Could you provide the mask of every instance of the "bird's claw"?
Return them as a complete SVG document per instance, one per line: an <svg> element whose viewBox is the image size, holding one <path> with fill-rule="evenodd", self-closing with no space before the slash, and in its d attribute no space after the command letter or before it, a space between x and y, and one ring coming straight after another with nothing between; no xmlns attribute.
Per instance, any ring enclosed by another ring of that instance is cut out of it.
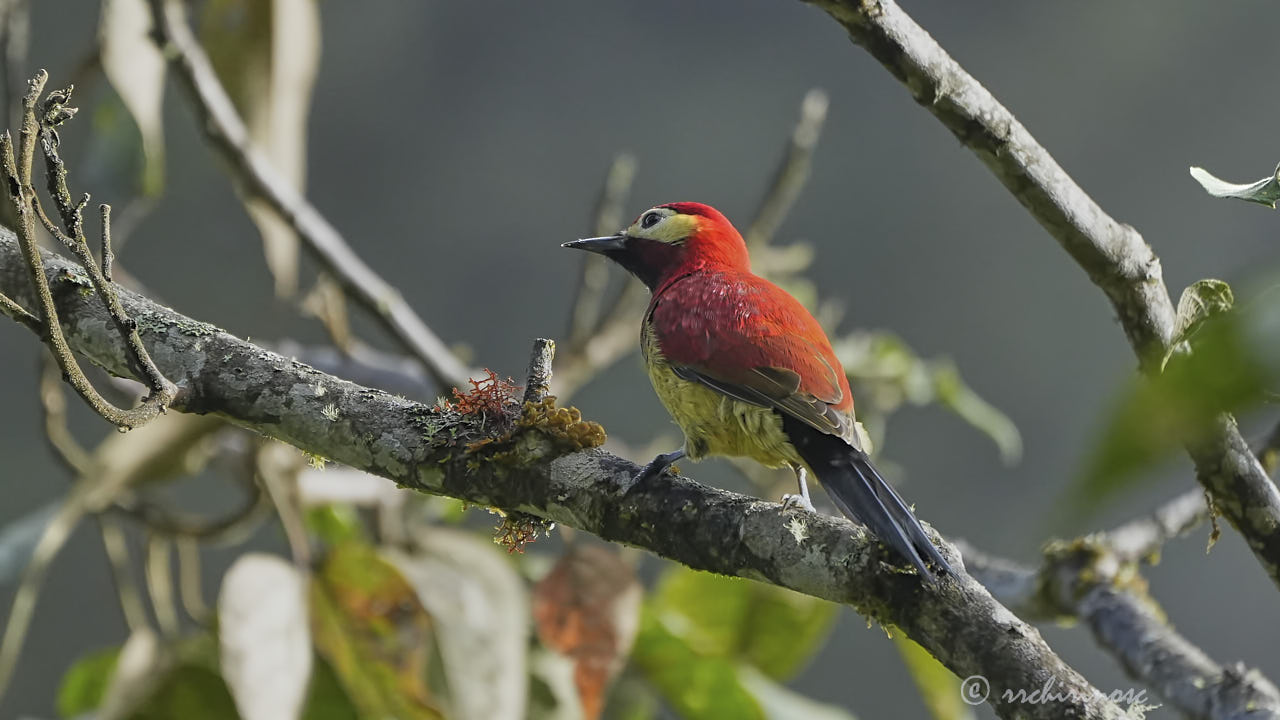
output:
<svg viewBox="0 0 1280 720"><path fill-rule="evenodd" d="M801 509L816 513L816 509L809 498L799 494L784 494L782 497L782 512L786 513L796 509Z"/></svg>

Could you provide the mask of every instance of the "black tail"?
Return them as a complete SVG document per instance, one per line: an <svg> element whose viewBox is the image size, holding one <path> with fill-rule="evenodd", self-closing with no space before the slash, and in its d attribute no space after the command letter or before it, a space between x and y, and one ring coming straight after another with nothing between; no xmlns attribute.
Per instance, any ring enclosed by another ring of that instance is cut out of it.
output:
<svg viewBox="0 0 1280 720"><path fill-rule="evenodd" d="M850 445L843 439L817 430L802 422L783 415L783 429L836 505L847 517L868 527L876 537L891 547L914 566L925 580L932 582L935 578L927 565L931 561L946 574L955 573L933 544L908 506L874 467L866 453Z"/></svg>

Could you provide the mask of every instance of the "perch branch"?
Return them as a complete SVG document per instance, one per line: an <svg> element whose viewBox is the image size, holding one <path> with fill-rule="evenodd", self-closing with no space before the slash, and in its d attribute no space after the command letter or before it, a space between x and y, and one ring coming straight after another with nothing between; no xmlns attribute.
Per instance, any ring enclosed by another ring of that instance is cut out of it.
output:
<svg viewBox="0 0 1280 720"><path fill-rule="evenodd" d="M463 439L484 437L477 419L458 419L413 402L329 376L122 290L121 299L137 320L158 364L181 388L172 407L185 412L211 413L321 456L393 480L403 486L535 516L644 549L695 568L756 579L853 606L879 622L896 625L961 677L982 673L990 681L995 709L1009 718L1119 718L1124 713L1053 653L1036 630L1014 616L967 574L930 586L886 563L884 552L864 531L841 518L805 514L795 519L782 516L778 505L667 476L635 488L628 483L640 469L634 464L597 449L570 452L560 448L540 426L521 429L507 441L519 449L513 462L497 462L467 450ZM81 296L75 284L57 280L69 268L66 260L47 254L44 269L55 281L55 296L76 349L113 373L131 373L120 338L104 331L104 310ZM0 289L23 301L30 292L14 264L20 252L10 235L0 232ZM1073 696L1064 703L1018 704L1003 693L1044 687L1047 682Z"/></svg>
<svg viewBox="0 0 1280 720"><path fill-rule="evenodd" d="M187 22L183 3L175 0L151 0L157 42L166 54L201 120L200 124L214 148L230 168L237 182L250 194L263 200L296 232L304 247L356 303L367 309L397 342L420 361L436 382L445 387L465 386L471 373L402 298L398 291L366 264L339 233L273 166L251 142L247 130Z"/></svg>
<svg viewBox="0 0 1280 720"><path fill-rule="evenodd" d="M1080 266L1109 299L1145 374L1159 374L1161 361L1173 335L1175 311L1163 281L1158 258L1133 227L1117 222L1089 197L1007 109L892 0L804 0L824 10L847 30L853 42L866 50L906 87L912 96L968 147ZM1201 484L1210 492L1216 506L1239 531L1274 582L1280 585L1280 493L1249 450L1230 417L1216 417L1213 430L1205 440L1187 446Z"/></svg>

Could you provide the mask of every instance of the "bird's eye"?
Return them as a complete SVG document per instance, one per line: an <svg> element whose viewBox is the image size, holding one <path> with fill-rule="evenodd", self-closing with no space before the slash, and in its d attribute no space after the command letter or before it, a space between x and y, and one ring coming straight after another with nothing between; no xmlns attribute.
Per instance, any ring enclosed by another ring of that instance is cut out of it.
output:
<svg viewBox="0 0 1280 720"><path fill-rule="evenodd" d="M651 228L655 225L662 219L661 215L655 212L651 212L645 214L641 219L640 224L643 229L647 229Z"/></svg>

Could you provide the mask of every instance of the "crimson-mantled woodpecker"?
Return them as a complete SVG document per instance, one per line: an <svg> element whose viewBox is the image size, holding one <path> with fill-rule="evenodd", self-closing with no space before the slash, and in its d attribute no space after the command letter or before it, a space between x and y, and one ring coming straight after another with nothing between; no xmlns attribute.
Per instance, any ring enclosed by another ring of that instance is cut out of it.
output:
<svg viewBox="0 0 1280 720"><path fill-rule="evenodd" d="M684 201L653 207L617 235L568 242L563 246L600 253L621 265L646 285L652 294L642 325L641 342L648 373L659 398L686 435L682 449L655 457L641 473L640 480L660 473L680 457L732 456L749 457L768 467L790 466L796 474L800 494L785 496L784 506L811 509L805 473L814 473L839 509L848 517L863 524L916 568L926 580L933 580L928 561L947 573L953 572L903 500L875 469L864 449L847 378L820 324L795 298L769 281L751 273L746 243L727 218L710 206Z"/></svg>

